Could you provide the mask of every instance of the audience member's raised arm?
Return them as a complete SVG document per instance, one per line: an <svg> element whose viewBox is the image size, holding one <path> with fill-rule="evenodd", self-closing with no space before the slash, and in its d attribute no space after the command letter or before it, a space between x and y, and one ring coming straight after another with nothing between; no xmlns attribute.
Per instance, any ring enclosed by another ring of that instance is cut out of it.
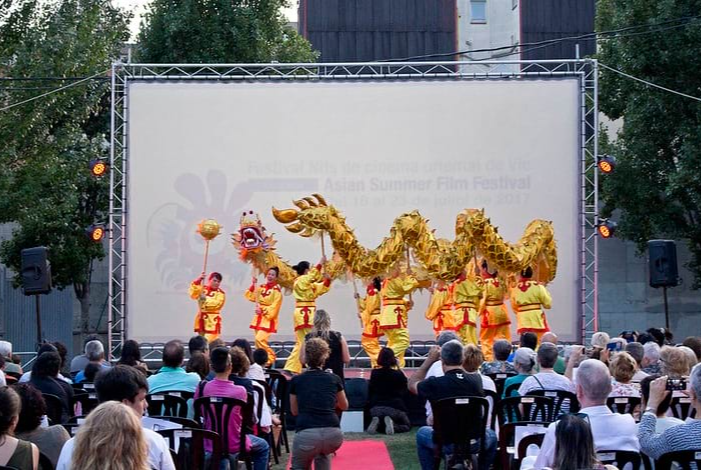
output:
<svg viewBox="0 0 701 470"><path fill-rule="evenodd" d="M418 388L417 390L418 383L424 380L428 371L432 364L440 359L440 351L441 351L439 346L433 346L429 351L427 358L418 370L413 374L409 380L408 387L411 393L418 395Z"/></svg>

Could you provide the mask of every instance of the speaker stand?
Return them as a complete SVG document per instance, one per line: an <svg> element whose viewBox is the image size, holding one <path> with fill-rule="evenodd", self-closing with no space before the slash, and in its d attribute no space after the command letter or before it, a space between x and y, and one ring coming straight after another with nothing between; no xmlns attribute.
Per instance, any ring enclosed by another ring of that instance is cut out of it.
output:
<svg viewBox="0 0 701 470"><path fill-rule="evenodd" d="M667 288L666 284L663 288L664 309L665 313L665 321L666 329L668 332L670 328L669 319L668 297L667 295Z"/></svg>
<svg viewBox="0 0 701 470"><path fill-rule="evenodd" d="M35 299L36 316L37 328L37 344L40 345L42 344L42 333L40 309L40 297L39 293L34 295Z"/></svg>

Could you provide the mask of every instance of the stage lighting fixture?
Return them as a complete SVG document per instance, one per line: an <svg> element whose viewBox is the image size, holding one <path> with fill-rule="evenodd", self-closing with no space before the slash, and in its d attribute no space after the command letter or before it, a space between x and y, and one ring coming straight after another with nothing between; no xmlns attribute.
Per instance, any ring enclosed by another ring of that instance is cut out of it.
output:
<svg viewBox="0 0 701 470"><path fill-rule="evenodd" d="M605 239L613 237L617 226L616 222L610 221L606 219L602 219L602 220L597 227L597 230L600 236Z"/></svg>
<svg viewBox="0 0 701 470"><path fill-rule="evenodd" d="M615 158L609 155L605 155L600 157L598 162L598 166L600 171L605 174L609 174L613 172L616 166L616 162Z"/></svg>
<svg viewBox="0 0 701 470"><path fill-rule="evenodd" d="M100 242L104 237L106 229L103 225L98 224L94 224L86 229L86 233L90 239L94 242Z"/></svg>
<svg viewBox="0 0 701 470"><path fill-rule="evenodd" d="M93 176L97 177L101 177L105 175L108 171L109 166L107 162L103 160L97 159L92 159L89 164L90 170Z"/></svg>

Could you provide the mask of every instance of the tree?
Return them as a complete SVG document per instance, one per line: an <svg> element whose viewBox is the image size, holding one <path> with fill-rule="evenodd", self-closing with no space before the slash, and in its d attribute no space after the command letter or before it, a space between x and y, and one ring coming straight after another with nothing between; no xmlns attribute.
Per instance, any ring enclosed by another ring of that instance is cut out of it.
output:
<svg viewBox="0 0 701 470"><path fill-rule="evenodd" d="M623 126L613 147L618 163L614 173L603 178L604 216L610 216L614 210L620 209L618 234L637 243L639 250L644 250L648 239L665 237L685 240L693 257L688 265L695 277L695 288L701 287L701 153L701 102L652 88L602 68L599 101L602 111L613 119L623 118ZM638 34L600 42L598 57L602 63L650 82L694 96L701 96L701 23L696 17L701 10L701 0L665 0L653 2L645 0L599 0L597 11L597 30L602 31L640 25L652 25L649 29L664 29L651 34ZM671 20L687 18L676 22Z"/></svg>
<svg viewBox="0 0 701 470"><path fill-rule="evenodd" d="M288 26L280 10L286 5L286 0L153 0L142 22L138 40L137 56L139 61L150 63L262 63L275 61L282 62L314 62L318 56L309 43Z"/></svg>
<svg viewBox="0 0 701 470"><path fill-rule="evenodd" d="M12 223L15 227L12 238L1 244L0 260L17 272L21 265L20 251L24 248L41 245L48 246L54 284L59 288L73 287L81 305L81 330L86 335L89 325L90 290L89 285L92 261L105 257L102 245L91 242L85 234L85 227L106 217L109 190L107 181L94 179L89 173L88 162L94 158L105 158L108 154L109 109L107 73L93 79L31 102L0 112L0 223ZM52 1L20 0L7 9L0 8L0 75L6 80L0 80L0 108L31 98L76 80L56 80L61 78L86 77L108 69L129 36L128 27L129 15L105 0L56 0Z"/></svg>

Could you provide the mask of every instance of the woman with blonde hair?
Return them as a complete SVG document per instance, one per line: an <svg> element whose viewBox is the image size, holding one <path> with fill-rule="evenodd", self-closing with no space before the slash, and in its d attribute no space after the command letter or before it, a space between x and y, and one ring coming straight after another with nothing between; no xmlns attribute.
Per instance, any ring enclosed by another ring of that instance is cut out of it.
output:
<svg viewBox="0 0 701 470"><path fill-rule="evenodd" d="M628 352L619 352L614 355L610 361L609 366L612 378L612 390L610 394L611 397L640 397L640 389L631 383L632 379L636 372L637 368L637 364L634 358Z"/></svg>
<svg viewBox="0 0 701 470"><path fill-rule="evenodd" d="M350 355L347 343L345 339L340 332L331 329L331 316L324 310L319 308L316 312L311 332L305 336L305 342L313 338L319 338L326 342L330 349L330 354L323 367L325 369L330 369L340 378L342 383L344 382L344 365L350 364ZM305 365L305 351L302 347L300 358Z"/></svg>
<svg viewBox="0 0 701 470"><path fill-rule="evenodd" d="M72 469L131 470L149 470L147 457L148 449L142 430L141 423L135 412L124 404L113 401L108 401L100 405L88 415L83 425L81 425L76 436L70 467Z"/></svg>

